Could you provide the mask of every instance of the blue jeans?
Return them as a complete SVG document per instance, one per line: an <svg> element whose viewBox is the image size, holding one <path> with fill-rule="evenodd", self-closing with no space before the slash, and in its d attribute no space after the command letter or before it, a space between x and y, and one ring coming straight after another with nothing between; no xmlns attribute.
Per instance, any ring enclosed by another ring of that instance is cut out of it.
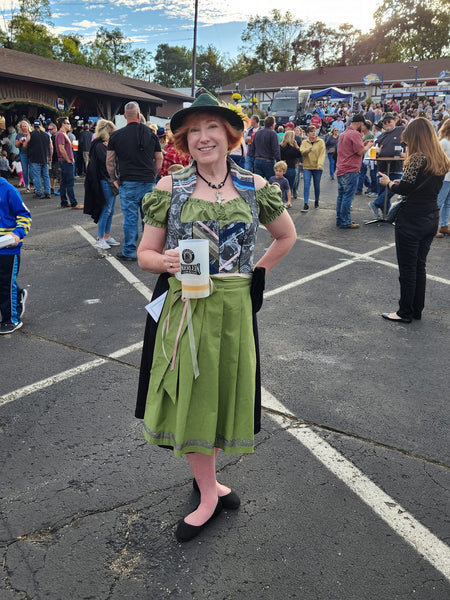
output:
<svg viewBox="0 0 450 600"><path fill-rule="evenodd" d="M330 178L333 179L334 179L335 172L336 168L336 161L334 157L334 153L329 153L328 155L327 153L329 164L329 170Z"/></svg>
<svg viewBox="0 0 450 600"><path fill-rule="evenodd" d="M20 152L19 154L20 158L20 161L22 165L24 181L26 186L28 187L30 183L29 178L29 164L28 155L24 153Z"/></svg>
<svg viewBox="0 0 450 600"><path fill-rule="evenodd" d="M139 224L139 217L143 218L141 206L141 202L144 195L152 191L155 184L153 183L129 181L123 181L120 186L120 199L121 209L124 217L123 224L124 237L123 250L123 256L136 257L136 254Z"/></svg>
<svg viewBox="0 0 450 600"><path fill-rule="evenodd" d="M268 161L255 158L254 163L254 173L259 175L263 177L268 180L275 175L273 165L274 167L274 161Z"/></svg>
<svg viewBox="0 0 450 600"><path fill-rule="evenodd" d="M44 194L50 194L50 188L49 169L47 164L34 163L30 162L29 165L30 174L34 184L37 194L42 194L41 177L43 181L44 187Z"/></svg>
<svg viewBox="0 0 450 600"><path fill-rule="evenodd" d="M337 177L338 183L338 193L336 209L336 225L339 227L348 227L352 224L350 211L357 185L359 176L359 172L351 172Z"/></svg>
<svg viewBox="0 0 450 600"><path fill-rule="evenodd" d="M367 188L370 188L371 184L371 183L367 175L367 170L368 166L363 160L360 169L358 182L357 187L357 192L362 192L364 184Z"/></svg>
<svg viewBox="0 0 450 600"><path fill-rule="evenodd" d="M247 155L245 158L244 168L249 171L253 172L254 168L254 158L251 156Z"/></svg>
<svg viewBox="0 0 450 600"><path fill-rule="evenodd" d="M104 197L105 197L105 203L98 221L98 238L103 238L105 235L105 233L110 233L111 229L112 219L114 214L114 210L116 201L116 196L111 193L109 182L105 180L101 180L101 185Z"/></svg>
<svg viewBox="0 0 450 600"><path fill-rule="evenodd" d="M318 203L320 198L320 182L322 174L322 170L314 169L305 169L305 167L303 171L304 187L304 203L308 204L309 200L309 195L311 179L313 180L315 200L316 203Z"/></svg>
<svg viewBox="0 0 450 600"><path fill-rule="evenodd" d="M448 226L449 222L450 212L450 181L444 181L441 189L437 198L437 202L440 209L440 227Z"/></svg>
<svg viewBox="0 0 450 600"><path fill-rule="evenodd" d="M288 168L285 174L285 176L289 183L291 194L292 195L293 193L295 180L296 174L296 169L294 168Z"/></svg>
<svg viewBox="0 0 450 600"><path fill-rule="evenodd" d="M59 163L61 170L60 196L61 206L67 206L69 200L72 207L77 206L77 201L74 194L74 174L73 163L69 163L64 161Z"/></svg>
<svg viewBox="0 0 450 600"><path fill-rule="evenodd" d="M390 200L394 194L389 188L378 184L378 196L373 203L375 207L379 208L383 211L384 208L385 192L387 189L387 196L386 215L389 211L390 207ZM391 180L397 179L401 179L402 175L402 172L393 172L389 174Z"/></svg>

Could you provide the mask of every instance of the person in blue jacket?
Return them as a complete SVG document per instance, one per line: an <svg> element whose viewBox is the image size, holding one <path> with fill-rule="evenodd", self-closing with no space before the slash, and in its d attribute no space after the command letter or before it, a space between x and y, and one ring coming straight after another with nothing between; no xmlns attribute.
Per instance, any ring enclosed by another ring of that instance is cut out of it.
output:
<svg viewBox="0 0 450 600"><path fill-rule="evenodd" d="M17 280L20 264L20 255L22 244L22 240L29 232L32 218L30 212L24 204L20 194L14 186L0 176L0 311L1 315L0 334L9 334L23 326L21 318L24 313L27 296L27 290L22 288L18 285ZM9 235L12 239L6 238L4 237Z"/></svg>

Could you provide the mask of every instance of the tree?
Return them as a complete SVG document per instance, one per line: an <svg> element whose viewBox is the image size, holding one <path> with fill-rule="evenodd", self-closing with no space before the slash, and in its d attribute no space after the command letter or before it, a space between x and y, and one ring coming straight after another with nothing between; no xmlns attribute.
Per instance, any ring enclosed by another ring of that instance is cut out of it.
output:
<svg viewBox="0 0 450 600"><path fill-rule="evenodd" d="M212 91L214 91L223 84L225 73L225 69L223 65L223 60L218 50L214 46L210 45L205 48L199 48L196 60L196 79L201 85Z"/></svg>
<svg viewBox="0 0 450 600"><path fill-rule="evenodd" d="M58 39L54 49L54 58L62 61L85 66L89 66L84 47L83 47L81 38L73 33L69 35L61 35Z"/></svg>
<svg viewBox="0 0 450 600"><path fill-rule="evenodd" d="M305 26L302 20L293 18L292 14L288 11L283 15L278 9L273 9L269 16L258 16L251 18L241 37L242 41L248 44L247 50L254 54L259 64L262 71L286 71L294 68L292 43L298 36Z"/></svg>
<svg viewBox="0 0 450 600"><path fill-rule="evenodd" d="M142 48L139 48L133 51L133 59L132 63L126 70L126 75L135 78L147 81L150 81L153 71L152 67L150 63L151 56L149 52Z"/></svg>
<svg viewBox="0 0 450 600"><path fill-rule="evenodd" d="M390 3L379 7L374 15L376 25L371 35L377 59L384 62L399 61L427 60L439 58L448 54L450 47L450 0L392 0Z"/></svg>
<svg viewBox="0 0 450 600"><path fill-rule="evenodd" d="M91 67L117 74L124 74L125 71L133 66L133 60L131 44L124 36L121 30L118 27L111 30L101 27L97 31L96 38L89 45L88 61Z"/></svg>
<svg viewBox="0 0 450 600"><path fill-rule="evenodd" d="M249 57L245 54L241 54L236 57L228 60L226 66L222 85L226 85L233 82L236 82L243 78L256 73L263 72L261 66L256 58Z"/></svg>
<svg viewBox="0 0 450 600"><path fill-rule="evenodd" d="M47 24L51 24L50 19L51 15L50 10L49 0L19 0L19 4L18 8L12 8L9 19L8 20L3 12L3 20L6 25L5 29L1 33L0 40L1 44L5 47L46 57L53 57L53 47L57 40L48 30Z"/></svg>
<svg viewBox="0 0 450 600"><path fill-rule="evenodd" d="M192 74L192 52L183 46L170 46L167 44L159 44L154 57L155 67L155 74L154 81L166 87L176 87L178 88L191 86Z"/></svg>
<svg viewBox="0 0 450 600"><path fill-rule="evenodd" d="M348 66L354 64L355 47L359 40L361 39L362 35L361 31L354 28L351 24L344 23L339 26L338 30L334 32L334 49L332 46L332 52L336 58L340 55L340 60L336 59L336 64L343 66Z"/></svg>
<svg viewBox="0 0 450 600"><path fill-rule="evenodd" d="M53 46L57 43L57 39L50 34L46 26L43 24L36 23L24 17L14 16L11 22L11 32L12 36L5 40L5 47L21 51L27 53L41 56L49 58L53 58Z"/></svg>

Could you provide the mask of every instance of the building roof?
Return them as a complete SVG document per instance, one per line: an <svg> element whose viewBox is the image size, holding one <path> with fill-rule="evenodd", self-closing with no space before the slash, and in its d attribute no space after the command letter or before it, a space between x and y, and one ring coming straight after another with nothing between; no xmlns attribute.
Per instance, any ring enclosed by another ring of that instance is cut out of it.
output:
<svg viewBox="0 0 450 600"><path fill-rule="evenodd" d="M163 104L169 100L190 101L192 98L154 83L142 81L70 63L8 49L1 47L0 52L0 77L4 76L14 79L49 85L92 93L92 92L129 99L145 101L155 104Z"/></svg>
<svg viewBox="0 0 450 600"><path fill-rule="evenodd" d="M295 86L307 89L320 89L332 86L342 87L364 85L363 78L370 73L376 73L380 80L376 85L380 86L382 80L386 85L397 81L414 82L416 70L409 66L417 67L418 80L431 79L438 79L441 72L450 69L450 58L425 61L413 61L406 63L384 63L348 66L326 67L317 69L266 73L257 73L244 78L239 81L239 88L241 92L245 90L278 90L282 87L289 86ZM229 93L235 90L236 84L232 83L223 87L222 93Z"/></svg>

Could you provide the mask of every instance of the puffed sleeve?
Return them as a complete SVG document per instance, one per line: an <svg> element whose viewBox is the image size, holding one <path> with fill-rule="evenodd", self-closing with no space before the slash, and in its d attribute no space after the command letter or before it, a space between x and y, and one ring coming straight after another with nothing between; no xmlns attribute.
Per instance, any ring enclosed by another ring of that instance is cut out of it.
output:
<svg viewBox="0 0 450 600"><path fill-rule="evenodd" d="M265 186L256 192L256 197L258 205L259 217L261 223L264 224L270 223L283 213L285 209L282 200L281 188L278 186L270 185L268 182Z"/></svg>
<svg viewBox="0 0 450 600"><path fill-rule="evenodd" d="M142 202L142 206L144 213L144 222L152 226L164 228L167 226L167 218L171 200L171 192L155 189L153 191L145 195Z"/></svg>

